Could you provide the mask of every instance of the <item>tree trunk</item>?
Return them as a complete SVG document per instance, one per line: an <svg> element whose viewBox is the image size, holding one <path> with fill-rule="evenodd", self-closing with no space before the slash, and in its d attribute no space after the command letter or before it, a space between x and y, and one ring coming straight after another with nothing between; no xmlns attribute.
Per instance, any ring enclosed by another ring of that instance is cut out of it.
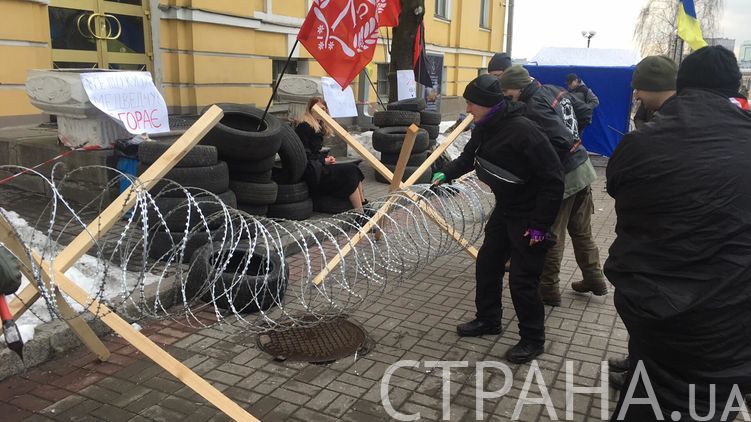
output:
<svg viewBox="0 0 751 422"><path fill-rule="evenodd" d="M413 69L414 57L414 46L419 26L423 19L425 9L424 6L424 0L401 0L402 9L399 19L399 25L393 29L393 39L391 49L391 59L388 76L389 86L389 102L397 101L398 96L397 85L397 70L409 70Z"/></svg>

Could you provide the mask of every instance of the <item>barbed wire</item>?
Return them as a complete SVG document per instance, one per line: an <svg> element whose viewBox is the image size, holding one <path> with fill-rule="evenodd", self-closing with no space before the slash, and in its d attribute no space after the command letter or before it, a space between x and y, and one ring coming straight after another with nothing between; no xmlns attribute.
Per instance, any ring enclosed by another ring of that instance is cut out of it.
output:
<svg viewBox="0 0 751 422"><path fill-rule="evenodd" d="M377 299L386 290L415 275L437 258L460 251L462 246L433 220L437 217L471 243L479 240L495 201L491 192L473 176L434 190L428 185L417 185L374 200L368 206L370 210L387 209L367 235L369 217L360 212L351 211L327 217L295 221L254 216L225 205L217 194L166 181L150 192L142 188L141 181L116 169L91 165L62 173L58 167L48 177L34 170L16 166L0 166L4 172L27 171L40 179L52 197L35 222L27 224L7 211L2 211L24 243L36 284L48 313L60 319L55 292L42 281L41 270L32 257L32 250L53 266L57 255L70 238L83 230L107 205L123 179L134 185L135 205L125 211L122 220L93 243L92 249L65 274L84 288L95 300L127 318L170 319L196 328L227 322L253 332L311 325L355 311L364 302ZM81 206L66 198L89 172L104 173L114 176L94 199ZM81 313L93 303L72 306ZM328 270L319 284L314 281L324 269ZM53 274L51 286L57 285Z"/></svg>

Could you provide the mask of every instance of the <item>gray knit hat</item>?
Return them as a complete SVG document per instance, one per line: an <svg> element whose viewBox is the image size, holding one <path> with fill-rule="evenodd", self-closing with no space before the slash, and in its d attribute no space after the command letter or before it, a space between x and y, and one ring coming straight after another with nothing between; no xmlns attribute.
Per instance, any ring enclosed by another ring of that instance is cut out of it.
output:
<svg viewBox="0 0 751 422"><path fill-rule="evenodd" d="M633 89L658 92L661 91L671 91L676 89L677 65L673 60L665 56L660 55L658 56L648 56L638 63L633 74L631 85Z"/></svg>
<svg viewBox="0 0 751 422"><path fill-rule="evenodd" d="M524 89L531 81L531 79L527 69L520 65L515 65L506 69L500 79L502 89Z"/></svg>

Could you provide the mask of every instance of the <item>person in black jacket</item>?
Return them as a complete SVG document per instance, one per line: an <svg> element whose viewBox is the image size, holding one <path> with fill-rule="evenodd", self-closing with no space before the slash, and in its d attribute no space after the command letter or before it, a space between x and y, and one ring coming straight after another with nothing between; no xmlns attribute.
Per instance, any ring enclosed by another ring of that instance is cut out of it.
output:
<svg viewBox="0 0 751 422"><path fill-rule="evenodd" d="M719 46L708 46L689 54L677 70L677 95L666 100L651 122L623 137L609 161L606 174L608 192L615 200L616 234L604 270L615 289L614 304L629 333L630 376L625 391L633 391L633 397L644 397L648 387L658 402L658 412L650 405L629 403L624 392L612 418L627 421L696 420L693 415L715 415L702 420L735 420L738 406L743 406L743 395L751 393L751 173L748 166L751 155L751 112L742 109L737 103L740 72L734 53Z"/></svg>
<svg viewBox="0 0 751 422"><path fill-rule="evenodd" d="M17 258L8 250L4 246L0 245L0 295L12 295L19 289L22 280Z"/></svg>
<svg viewBox="0 0 751 422"><path fill-rule="evenodd" d="M434 185L455 179L476 168L480 179L490 186L496 198L496 205L485 228L485 239L479 251L476 266L476 320L457 326L459 336L476 336L501 333L501 301L504 264L510 256L513 262L509 282L512 299L519 322L520 341L506 353L507 360L516 363L527 362L542 353L545 339L544 328L544 307L538 294L538 285L547 246L546 237L560 204L563 190L562 167L552 147L537 125L523 116L524 105L517 102L509 102L504 99L498 79L490 75L482 75L469 83L464 92L468 112L474 115L476 123L472 136L461 155L433 177ZM476 161L484 160L521 180L521 184L501 182L477 167Z"/></svg>
<svg viewBox="0 0 751 422"><path fill-rule="evenodd" d="M568 89L568 92L587 105L593 110L599 105L599 99L590 88L586 86L580 78L575 73L569 73L566 78L566 85Z"/></svg>
<svg viewBox="0 0 751 422"><path fill-rule="evenodd" d="M543 85L530 77L526 69L521 66L511 66L500 78L504 95L523 102L527 105L525 116L538 123L557 152L565 172L563 202L551 230L551 240L555 242L547 255L540 282L540 293L545 304L557 307L561 302L559 276L565 241L566 231L570 235L577 263L582 272L583 280L573 282L571 286L574 291L582 293L591 292L596 295L606 295L608 290L601 266L598 248L595 244L591 230L591 216L594 211L591 183L596 180L596 173L585 148L581 144L578 132L591 122L592 110L583 103L570 95L564 89L550 85Z"/></svg>
<svg viewBox="0 0 751 422"><path fill-rule="evenodd" d="M500 77L506 69L512 65L512 60L510 55L504 52L494 54L489 62L487 67L488 73L496 77Z"/></svg>
<svg viewBox="0 0 751 422"><path fill-rule="evenodd" d="M643 128L645 124L649 122L661 108L665 101L675 95L677 71L677 66L673 60L665 56L648 56L637 64L632 77L631 85L634 90L634 98L640 102L640 109L644 109L648 114L634 116L634 120L637 130ZM628 378L628 371L630 364L628 356L622 358L616 357L608 359L610 386L618 390L623 388ZM638 119L645 119L638 123Z"/></svg>
<svg viewBox="0 0 751 422"><path fill-rule="evenodd" d="M337 164L335 157L327 155L321 152L324 137L330 134L328 127L314 116L311 111L316 104L327 111L326 101L319 97L313 97L307 103L306 112L296 125L295 130L304 147L308 160L305 172L303 177L312 192L342 198L348 198L354 210L361 211L367 202L364 195L364 191L362 183L364 176L358 166L350 163Z"/></svg>

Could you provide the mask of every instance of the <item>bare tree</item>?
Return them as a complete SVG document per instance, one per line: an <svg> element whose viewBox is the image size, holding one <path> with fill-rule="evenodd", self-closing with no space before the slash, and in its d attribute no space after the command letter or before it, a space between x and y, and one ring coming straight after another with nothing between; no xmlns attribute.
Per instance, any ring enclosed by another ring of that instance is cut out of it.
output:
<svg viewBox="0 0 751 422"><path fill-rule="evenodd" d="M678 3L674 0L646 0L644 6L641 10L634 31L634 38L638 44L643 56L659 54L667 55L679 61L683 54L682 49L687 48L677 37L677 25ZM711 38L715 36L724 7L724 0L695 0L695 4L697 16L701 22L702 31L705 38Z"/></svg>
<svg viewBox="0 0 751 422"><path fill-rule="evenodd" d="M391 60L388 77L389 83L389 102L397 101L397 80L396 76L397 70L404 70L413 69L414 55L414 46L417 33L420 24L423 20L425 9L424 4L426 0L401 0L402 9L399 19L399 25L393 29L393 39L391 55Z"/></svg>

